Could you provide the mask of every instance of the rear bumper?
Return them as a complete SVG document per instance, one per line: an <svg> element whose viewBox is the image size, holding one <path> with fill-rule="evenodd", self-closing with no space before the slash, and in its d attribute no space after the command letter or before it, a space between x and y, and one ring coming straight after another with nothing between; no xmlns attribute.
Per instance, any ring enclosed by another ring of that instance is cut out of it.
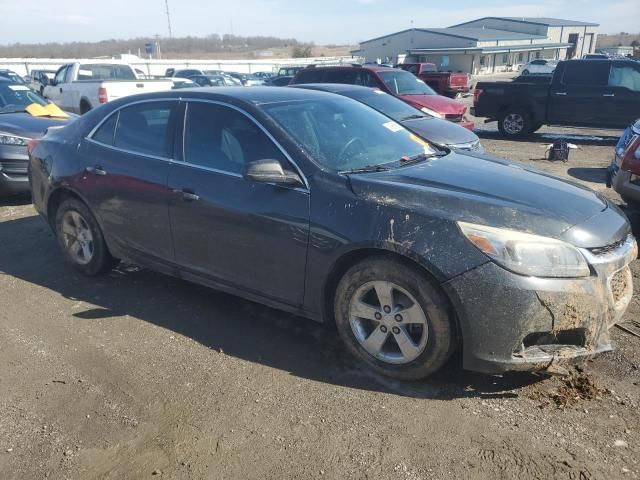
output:
<svg viewBox="0 0 640 480"><path fill-rule="evenodd" d="M628 264L637 257L637 245L630 235L626 243L613 252L597 257L584 252L595 272L589 277L576 279L547 279L519 276L508 271L491 262L446 282L445 287L454 303L462 332L464 368L485 373L498 373L506 371L533 371L552 370L612 349L608 330L620 320L631 300L633 292L632 277Z"/></svg>
<svg viewBox="0 0 640 480"><path fill-rule="evenodd" d="M26 146L16 146L0 145L0 195L9 195L28 192L30 191L28 176L28 156Z"/></svg>
<svg viewBox="0 0 640 480"><path fill-rule="evenodd" d="M608 175L607 184L609 185L617 192L626 199L629 199L640 203L640 176L634 175L627 171L621 170L613 164L608 171Z"/></svg>
<svg viewBox="0 0 640 480"><path fill-rule="evenodd" d="M460 122L457 124L461 126L471 131L473 131L475 128L475 123L465 118Z"/></svg>

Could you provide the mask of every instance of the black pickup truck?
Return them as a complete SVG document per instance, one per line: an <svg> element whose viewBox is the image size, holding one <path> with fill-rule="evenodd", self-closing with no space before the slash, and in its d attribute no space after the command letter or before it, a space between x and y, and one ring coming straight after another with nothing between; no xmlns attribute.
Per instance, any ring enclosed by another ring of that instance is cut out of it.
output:
<svg viewBox="0 0 640 480"><path fill-rule="evenodd" d="M546 125L582 126L604 128L624 128L640 116L640 62L632 60L571 60L560 62L549 80L542 79L528 82L526 78L517 81L505 82L479 82L475 88L473 115L487 118L487 122L498 120L498 127L502 135L513 138L525 136Z"/></svg>

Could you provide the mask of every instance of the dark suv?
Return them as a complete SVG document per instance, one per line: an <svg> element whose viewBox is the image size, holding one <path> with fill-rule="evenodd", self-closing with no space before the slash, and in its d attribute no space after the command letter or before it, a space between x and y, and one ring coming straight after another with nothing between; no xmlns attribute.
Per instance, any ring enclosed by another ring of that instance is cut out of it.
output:
<svg viewBox="0 0 640 480"><path fill-rule="evenodd" d="M357 85L376 88L395 96L423 112L438 118L442 118L457 123L472 131L475 125L465 117L467 107L459 102L438 94L415 75L403 70L379 66L372 66L348 65L326 67L310 66L298 73L290 83L292 85L314 83L336 83Z"/></svg>

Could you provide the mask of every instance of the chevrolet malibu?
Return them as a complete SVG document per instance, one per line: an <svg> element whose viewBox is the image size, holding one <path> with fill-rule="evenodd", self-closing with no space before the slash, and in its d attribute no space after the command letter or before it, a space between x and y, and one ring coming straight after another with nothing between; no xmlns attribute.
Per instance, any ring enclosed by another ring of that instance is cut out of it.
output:
<svg viewBox="0 0 640 480"><path fill-rule="evenodd" d="M637 257L637 246L625 217L612 203L592 191L506 160L464 155L431 145L389 118L354 100L326 92L255 87L172 91L124 98L102 106L67 126L30 143L30 179L35 207L54 231L66 260L89 277L108 271L121 259L324 322L334 322L348 350L377 372L400 379L422 379L439 369L456 349L462 349L465 368L482 372L549 369L611 349L609 330L622 316L633 295L629 263Z"/></svg>

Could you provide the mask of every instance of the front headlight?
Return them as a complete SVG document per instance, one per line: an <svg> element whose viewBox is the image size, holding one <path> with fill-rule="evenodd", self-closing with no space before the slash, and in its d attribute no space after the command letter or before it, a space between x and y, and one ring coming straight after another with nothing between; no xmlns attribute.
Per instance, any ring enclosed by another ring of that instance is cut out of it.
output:
<svg viewBox="0 0 640 480"><path fill-rule="evenodd" d="M515 273L529 276L562 278L581 277L590 276L589 266L585 258L577 248L565 242L551 238L509 230L473 224L458 222L461 231L472 244L498 264Z"/></svg>
<svg viewBox="0 0 640 480"><path fill-rule="evenodd" d="M438 118L444 118L444 115L441 114L437 112L426 107L422 107L420 110L425 113L431 116Z"/></svg>
<svg viewBox="0 0 640 480"><path fill-rule="evenodd" d="M5 145L22 146L26 146L30 138L21 137L4 132L0 132L0 144Z"/></svg>

